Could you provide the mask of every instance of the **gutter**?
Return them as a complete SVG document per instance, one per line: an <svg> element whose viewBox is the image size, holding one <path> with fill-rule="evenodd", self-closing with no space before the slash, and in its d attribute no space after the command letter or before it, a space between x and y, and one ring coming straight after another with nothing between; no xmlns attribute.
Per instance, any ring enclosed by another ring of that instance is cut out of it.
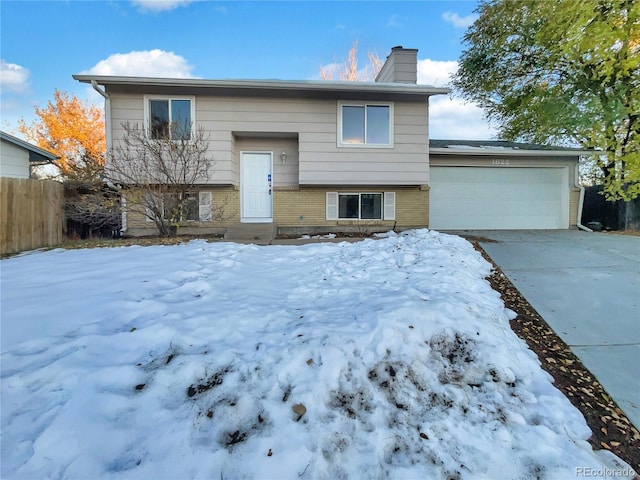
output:
<svg viewBox="0 0 640 480"><path fill-rule="evenodd" d="M574 157L580 155L594 154L588 150L531 150L515 148L504 148L500 149L482 148L477 147L466 149L431 147L429 151L434 154L443 155L491 156L510 156L525 157L529 156L552 157Z"/></svg>
<svg viewBox="0 0 640 480"><path fill-rule="evenodd" d="M72 76L76 80L83 83L106 85L135 86L148 87L152 86L163 87L179 87L250 90L340 92L388 93L416 95L429 95L449 94L451 89L417 84L362 82L290 80L221 80L190 78L131 77L127 76L106 76L77 74Z"/></svg>
<svg viewBox="0 0 640 480"><path fill-rule="evenodd" d="M593 233L593 230L581 224L582 215L585 192L585 188L580 184L579 177L579 161L576 166L575 175L575 186L580 189L580 195L578 209L577 221L576 226L580 229L587 232Z"/></svg>

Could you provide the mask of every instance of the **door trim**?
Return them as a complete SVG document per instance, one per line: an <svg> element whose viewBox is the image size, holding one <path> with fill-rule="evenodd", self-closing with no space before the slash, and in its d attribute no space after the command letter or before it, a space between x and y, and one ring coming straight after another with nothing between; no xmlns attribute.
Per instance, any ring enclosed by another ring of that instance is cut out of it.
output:
<svg viewBox="0 0 640 480"><path fill-rule="evenodd" d="M244 150L240 152L240 223L273 223L273 151L262 151ZM271 206L270 204L271 217L262 217L258 218L254 217L244 217L244 190L245 186L244 179L245 174L244 156L246 154L269 155L271 178L271 193L270 198Z"/></svg>

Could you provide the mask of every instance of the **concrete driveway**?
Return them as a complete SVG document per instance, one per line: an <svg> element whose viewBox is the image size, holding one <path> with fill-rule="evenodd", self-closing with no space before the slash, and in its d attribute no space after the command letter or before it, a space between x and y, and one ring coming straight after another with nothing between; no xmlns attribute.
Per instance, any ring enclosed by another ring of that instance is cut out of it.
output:
<svg viewBox="0 0 640 480"><path fill-rule="evenodd" d="M524 296L597 378L605 389L625 412L636 427L640 428L640 237L619 235L611 233L593 233L571 230L567 231L472 231L463 233L487 239L479 243Z"/></svg>

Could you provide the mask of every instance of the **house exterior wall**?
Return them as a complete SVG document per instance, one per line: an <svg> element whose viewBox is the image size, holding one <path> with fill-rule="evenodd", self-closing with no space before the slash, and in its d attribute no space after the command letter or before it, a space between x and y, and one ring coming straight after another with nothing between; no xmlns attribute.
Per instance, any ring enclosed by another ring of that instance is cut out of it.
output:
<svg viewBox="0 0 640 480"><path fill-rule="evenodd" d="M439 154L431 152L430 157L430 166L450 166L473 167L500 168L567 168L568 181L566 186L569 192L567 209L568 208L569 228L576 227L579 205L580 190L575 186L577 182L576 173L576 167L578 163L578 157L542 156L517 157L506 154L494 155L467 155Z"/></svg>
<svg viewBox="0 0 640 480"><path fill-rule="evenodd" d="M580 195L580 189L576 187L572 187L570 191L569 220L570 227L577 227Z"/></svg>
<svg viewBox="0 0 640 480"><path fill-rule="evenodd" d="M390 191L389 186L383 185L363 187L359 186L344 186L337 188L330 186L315 187L285 188L276 189L274 193L274 219L280 233L321 233L343 231L361 231L366 228L378 231L386 231L393 228L402 229L425 227L428 223L428 189L416 187L398 187L391 189L396 193L395 214L395 220L326 220L326 192L363 193L374 193Z"/></svg>
<svg viewBox="0 0 640 480"><path fill-rule="evenodd" d="M183 222L179 228L179 234L224 234L228 226L238 223L240 216L240 192L235 187L223 187L202 186L194 188L194 192L212 192L212 221L193 221ZM133 206L129 204L127 209L126 220L126 235L133 236L141 236L157 234L155 223L147 219L144 214L144 208Z"/></svg>
<svg viewBox="0 0 640 480"><path fill-rule="evenodd" d="M394 228L402 230L427 226L428 220L428 187L395 187L392 191L396 193L395 210L395 220L326 220L326 192L373 193L391 191L388 186L345 186L337 188L332 186L312 187L290 186L274 187L273 198L273 216L279 232L283 234L346 232L385 231ZM201 186L197 191L212 191L213 220L209 222L194 221L184 222L179 229L179 234L223 234L229 226L236 224L240 221L240 191L233 187L221 187ZM157 233L154 223L147 220L139 209L130 209L127 213L127 235L136 236L152 235Z"/></svg>
<svg viewBox="0 0 640 480"><path fill-rule="evenodd" d="M21 178L26 179L30 178L29 157L29 152L23 148L1 139L0 144L0 177Z"/></svg>
<svg viewBox="0 0 640 480"><path fill-rule="evenodd" d="M237 137L235 140L235 155L234 160L239 166L242 152L271 152L273 155L273 186L276 188L286 186L298 186L299 166L298 139L288 138L265 138ZM286 153L286 158L283 163L281 156L282 152ZM238 185L240 182L239 176L236 180Z"/></svg>
<svg viewBox="0 0 640 480"><path fill-rule="evenodd" d="M550 157L542 156L520 157L505 155L463 155L441 154L430 152L430 166L464 166L496 168L523 167L558 168L567 167L569 171L569 187L573 187L576 183L575 168L578 162L577 158L565 157Z"/></svg>
<svg viewBox="0 0 640 480"><path fill-rule="evenodd" d="M338 146L338 100L306 98L262 98L215 96L195 96L195 126L203 128L210 136L210 152L216 162L209 183L239 185L239 152L242 147L237 146L240 138L260 135L277 137L298 136L298 184L303 185L422 185L428 183L428 106L426 102L392 102L394 115L393 148L348 147ZM111 121L114 145L124 134L122 122L144 124L144 96L140 94L111 93Z"/></svg>

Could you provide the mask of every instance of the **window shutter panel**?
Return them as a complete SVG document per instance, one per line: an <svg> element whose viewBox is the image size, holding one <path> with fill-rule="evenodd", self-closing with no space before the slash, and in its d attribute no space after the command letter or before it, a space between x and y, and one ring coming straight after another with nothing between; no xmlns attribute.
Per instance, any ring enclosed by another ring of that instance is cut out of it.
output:
<svg viewBox="0 0 640 480"><path fill-rule="evenodd" d="M125 195L121 195L121 231L124 232L126 231L128 227L127 222L127 204Z"/></svg>
<svg viewBox="0 0 640 480"><path fill-rule="evenodd" d="M199 192L199 221L212 221L212 192L208 192Z"/></svg>
<svg viewBox="0 0 640 480"><path fill-rule="evenodd" d="M326 192L326 220L338 220L338 192Z"/></svg>
<svg viewBox="0 0 640 480"><path fill-rule="evenodd" d="M396 192L384 192L384 220L395 220L395 204Z"/></svg>

